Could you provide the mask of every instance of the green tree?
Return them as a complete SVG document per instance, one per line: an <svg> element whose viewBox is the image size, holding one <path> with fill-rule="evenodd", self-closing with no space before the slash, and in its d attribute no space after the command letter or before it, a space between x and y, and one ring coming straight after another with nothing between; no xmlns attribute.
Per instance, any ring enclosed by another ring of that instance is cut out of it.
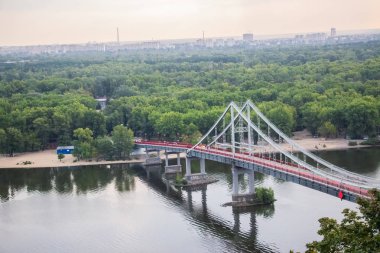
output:
<svg viewBox="0 0 380 253"><path fill-rule="evenodd" d="M328 122L324 122L322 126L318 128L318 132L321 136L329 138L332 137L336 137L337 132L336 128L331 122L327 121Z"/></svg>
<svg viewBox="0 0 380 253"><path fill-rule="evenodd" d="M38 117L40 118L36 118L33 122L33 124L35 131L40 139L42 144L42 146L44 149L48 142L49 134L51 128L48 121L49 120L44 117Z"/></svg>
<svg viewBox="0 0 380 253"><path fill-rule="evenodd" d="M77 140L74 141L74 148L73 155L79 159L89 159L94 157L96 153L96 150L94 146L94 143L92 135L93 135L92 131L88 128L82 129L84 128L79 128L74 130L74 136Z"/></svg>
<svg viewBox="0 0 380 253"><path fill-rule="evenodd" d="M74 132L73 136L79 141L82 142L92 142L93 140L93 132L88 128L77 128L79 129L75 129Z"/></svg>
<svg viewBox="0 0 380 253"><path fill-rule="evenodd" d="M271 109L267 112L267 117L280 129L285 133L290 136L295 126L295 111L293 107L280 103Z"/></svg>
<svg viewBox="0 0 380 253"><path fill-rule="evenodd" d="M23 141L23 136L20 130L13 127L11 127L6 129L6 141L7 153L11 156L13 156L14 152L22 151L23 149L24 139Z"/></svg>
<svg viewBox="0 0 380 253"><path fill-rule="evenodd" d="M58 158L60 161L66 156L64 154L58 154Z"/></svg>
<svg viewBox="0 0 380 253"><path fill-rule="evenodd" d="M107 160L111 160L114 154L114 146L113 141L110 137L106 136L102 137L99 137L95 139L95 144L98 156Z"/></svg>
<svg viewBox="0 0 380 253"><path fill-rule="evenodd" d="M177 136L177 134L182 134L184 129L184 125L183 121L182 116L180 113L176 112L169 112L162 114L156 123L155 127L158 132L170 140L175 140Z"/></svg>
<svg viewBox="0 0 380 253"><path fill-rule="evenodd" d="M325 217L320 219L320 229L317 233L323 237L322 241L317 241L307 244L307 253L322 252L327 252L336 253L340 252L353 253L379 252L380 246L380 192L375 189L369 191L370 198L359 198L358 201L360 214L354 211L347 209L343 210L344 217L340 224L334 219Z"/></svg>
<svg viewBox="0 0 380 253"><path fill-rule="evenodd" d="M129 158L129 156L132 150L134 143L134 138L133 131L122 125L118 125L113 128L112 135L111 139L112 138L115 154L118 158L124 159Z"/></svg>
<svg viewBox="0 0 380 253"><path fill-rule="evenodd" d="M0 128L0 153L6 152L7 136L6 132L5 130Z"/></svg>
<svg viewBox="0 0 380 253"><path fill-rule="evenodd" d="M347 108L346 115L348 123L348 133L351 137L356 138L360 138L365 135L374 136L375 134L376 127L379 122L377 122L379 119L379 109L377 108L375 100L369 97L366 99L362 98L356 99L349 104Z"/></svg>

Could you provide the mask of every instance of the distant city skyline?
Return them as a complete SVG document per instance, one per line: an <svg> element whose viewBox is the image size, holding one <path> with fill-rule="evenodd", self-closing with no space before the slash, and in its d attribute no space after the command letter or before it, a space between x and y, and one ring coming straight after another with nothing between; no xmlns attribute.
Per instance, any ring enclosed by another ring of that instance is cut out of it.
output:
<svg viewBox="0 0 380 253"><path fill-rule="evenodd" d="M137 41L192 38L201 38L204 30L206 37L239 36L245 33L252 33L256 35L287 34L315 32L324 32L329 33L331 27L336 27L338 36L340 31L351 30L380 29L380 16L378 12L380 8L380 2L376 0L338 0L334 1L326 0L317 1L305 0L187 0L180 1L168 0L70 0L63 1L53 0L0 0L0 46L5 46L84 43L92 41L103 42L117 41L117 29L118 27L120 41Z"/></svg>

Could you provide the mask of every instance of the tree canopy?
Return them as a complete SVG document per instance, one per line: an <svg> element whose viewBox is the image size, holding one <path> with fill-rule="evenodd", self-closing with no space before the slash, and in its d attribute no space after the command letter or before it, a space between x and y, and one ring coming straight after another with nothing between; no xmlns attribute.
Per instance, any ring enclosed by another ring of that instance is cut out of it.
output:
<svg viewBox="0 0 380 253"><path fill-rule="evenodd" d="M337 252L355 253L378 252L380 248L380 192L374 189L369 191L370 198L359 198L358 201L360 213L345 208L343 211L344 218L340 223L333 219L325 217L320 219L320 229L317 233L323 237L321 241L317 241L307 244L307 253L323 252L339 253Z"/></svg>
<svg viewBox="0 0 380 253"><path fill-rule="evenodd" d="M291 135L291 131L306 129L330 138L337 136L355 138L374 137L378 134L380 123L380 69L380 41L373 42L318 46L301 45L293 47L241 48L216 49L123 51L117 52L70 53L59 55L36 55L32 56L14 55L0 56L0 152L5 153L39 150L58 145L72 144L74 130L80 128L92 130L94 139L111 134L114 127L121 124L129 128L138 136L149 138L164 138L172 140L194 141L196 137L205 133L230 101L242 102L249 98L260 107L266 115L285 132ZM107 108L101 112L95 98L107 98ZM17 145L10 148L5 140L14 138ZM6 63L11 58L15 63ZM5 137L1 137L5 130Z"/></svg>

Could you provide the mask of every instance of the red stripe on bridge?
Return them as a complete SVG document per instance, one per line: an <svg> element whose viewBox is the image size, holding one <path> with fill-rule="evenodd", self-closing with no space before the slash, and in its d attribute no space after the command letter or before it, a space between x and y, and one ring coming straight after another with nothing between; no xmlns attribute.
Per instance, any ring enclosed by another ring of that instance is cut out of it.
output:
<svg viewBox="0 0 380 253"><path fill-rule="evenodd" d="M261 158L256 155L247 157L248 153L235 153L235 157L231 152L225 150L212 148L203 148L197 147L193 150L204 153L210 154L214 154L230 158L249 162L268 167L281 171L285 172L289 174L301 177L314 181L321 183L327 186L331 186L335 187L340 190L343 190L363 196L368 196L368 191L364 189L334 180L325 178L319 175L315 175L305 168L301 167L297 167L297 165L292 163L286 163L275 159L271 159L268 157L261 157ZM181 148L186 150L191 148L194 146L191 144L185 143L154 141L140 141L135 144L149 145L165 147ZM272 163L265 162L270 160Z"/></svg>

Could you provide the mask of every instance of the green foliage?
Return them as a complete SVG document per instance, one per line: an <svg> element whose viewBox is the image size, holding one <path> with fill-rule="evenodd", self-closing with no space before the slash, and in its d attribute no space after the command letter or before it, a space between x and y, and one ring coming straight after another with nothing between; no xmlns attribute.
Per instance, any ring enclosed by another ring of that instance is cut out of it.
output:
<svg viewBox="0 0 380 253"><path fill-rule="evenodd" d="M324 122L323 125L318 128L318 134L319 134L324 137L330 138L332 137L336 137L337 132L336 128L331 122L327 121L328 122Z"/></svg>
<svg viewBox="0 0 380 253"><path fill-rule="evenodd" d="M58 158L61 162L62 159L64 159L65 155L63 154L58 154Z"/></svg>
<svg viewBox="0 0 380 253"><path fill-rule="evenodd" d="M95 140L95 144L98 156L107 160L112 160L113 157L115 152L114 148L114 144L111 138L107 136L103 136L105 137L99 137Z"/></svg>
<svg viewBox="0 0 380 253"><path fill-rule="evenodd" d="M22 151L23 150L24 140L23 136L21 132L21 131L16 128L12 127L5 129L6 136L5 141L5 150L6 148L8 154L11 156L16 152Z"/></svg>
<svg viewBox="0 0 380 253"><path fill-rule="evenodd" d="M93 135L92 131L88 128L82 129L84 128L79 128L74 130L74 134L73 135L77 140L74 141L74 148L73 155L79 159L77 160L86 159L90 159L94 157L96 153L95 147L94 147L93 143L93 139L92 135Z"/></svg>
<svg viewBox="0 0 380 253"><path fill-rule="evenodd" d="M289 135L291 135L292 130L295 128L295 123L296 125L295 118L296 110L291 106L284 104L280 102L265 102L261 104L260 103L260 108L267 117L280 129L285 133Z"/></svg>
<svg viewBox="0 0 380 253"><path fill-rule="evenodd" d="M267 204L275 202L274 193L273 189L270 188L258 187L255 190L255 196L257 201L261 203Z"/></svg>
<svg viewBox="0 0 380 253"><path fill-rule="evenodd" d="M380 124L380 79L379 75L380 57L380 41L339 45L254 48L256 49L229 48L204 50L136 51L118 52L116 60L113 54L98 53L26 56L11 55L4 57L0 55L0 62L6 62L9 57L16 60L31 60L27 63L0 64L0 129L16 128L22 136L16 147L8 148L0 130L0 152L5 153L44 149L55 144L66 145L72 144L74 130L79 128L91 130L94 139L110 134L116 126L122 124L141 137L194 142L209 129L228 103L232 100L239 102L252 99L274 123L288 135L295 130L309 129L314 134L319 133L327 137L348 135L352 138L374 137ZM97 101L93 98L107 96L108 103L105 111L97 111Z"/></svg>
<svg viewBox="0 0 380 253"><path fill-rule="evenodd" d="M77 160L86 159L90 159L96 157L101 159L112 160L113 158L120 159L124 159L129 158L129 155L132 150L134 143L133 131L121 125L119 125L113 128L112 137L105 136L99 137L94 140L92 131L88 128L79 128L75 130L73 135L77 140L74 141L74 150L73 155L79 159Z"/></svg>
<svg viewBox="0 0 380 253"><path fill-rule="evenodd" d="M186 179L182 177L182 174L178 173L176 175L175 183L179 185L187 185L188 183Z"/></svg>
<svg viewBox="0 0 380 253"><path fill-rule="evenodd" d="M79 159L77 160L86 159L84 160L89 160L95 156L96 152L95 147L91 144L93 143L85 142L74 141L75 149L74 147L73 155Z"/></svg>
<svg viewBox="0 0 380 253"><path fill-rule="evenodd" d="M93 140L93 132L88 128L82 129L84 128L77 128L79 129L75 129L73 135L79 142L92 142Z"/></svg>
<svg viewBox="0 0 380 253"><path fill-rule="evenodd" d="M5 130L0 128L0 153L2 153L6 152L6 151L7 135Z"/></svg>
<svg viewBox="0 0 380 253"><path fill-rule="evenodd" d="M376 138L369 138L369 139L364 141L359 144L361 145L380 145L380 140Z"/></svg>
<svg viewBox="0 0 380 253"><path fill-rule="evenodd" d="M345 252L350 253L363 252L377 252L380 248L380 192L376 189L369 191L370 198L359 198L358 201L360 214L352 210L346 209L342 212L344 216L343 220L339 224L335 219L327 218L322 218L319 220L320 224L320 229L317 233L323 237L321 241L317 241L307 244L308 251L305 251L310 253L315 252Z"/></svg>
<svg viewBox="0 0 380 253"><path fill-rule="evenodd" d="M348 144L350 146L357 146L358 145L356 141L349 141Z"/></svg>
<svg viewBox="0 0 380 253"><path fill-rule="evenodd" d="M357 99L350 103L347 108L348 122L348 131L352 138L361 138L365 135L374 136L375 134L376 126L378 126L380 116L379 115L379 111L378 106L372 98L365 98L361 99Z"/></svg>
<svg viewBox="0 0 380 253"><path fill-rule="evenodd" d="M119 126L115 126L112 132L112 137L113 145L116 157L119 158L124 159L129 158L129 156L132 150L134 143L134 136L132 130L122 125L117 125Z"/></svg>
<svg viewBox="0 0 380 253"><path fill-rule="evenodd" d="M170 140L175 140L177 136L184 131L184 126L185 128L183 121L182 116L180 113L176 112L168 112L163 114L162 114L155 123L155 127L158 133L159 133L165 137Z"/></svg>

